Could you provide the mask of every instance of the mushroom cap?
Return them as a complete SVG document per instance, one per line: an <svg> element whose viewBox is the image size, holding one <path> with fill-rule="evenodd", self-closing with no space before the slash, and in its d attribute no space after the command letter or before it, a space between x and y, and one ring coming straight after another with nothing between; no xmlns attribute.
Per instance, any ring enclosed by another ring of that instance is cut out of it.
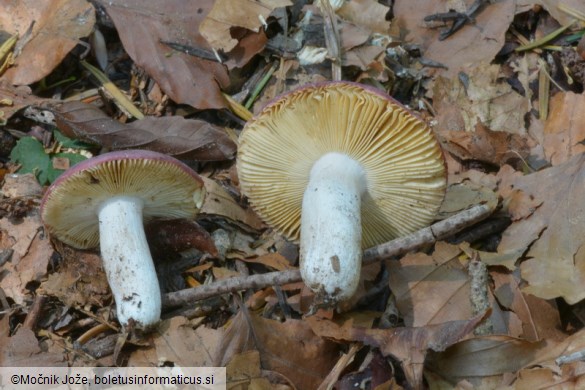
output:
<svg viewBox="0 0 585 390"><path fill-rule="evenodd" d="M443 153L433 132L425 123L389 96L372 88L349 82L327 82L302 87L277 98L247 123L240 137L237 166L241 189L247 195L252 206L261 217L276 230L294 240L299 240L302 200L312 166L322 156L330 152L344 153L359 162L366 172L367 190L362 199L361 209L362 231L362 247L367 248L410 233L427 225L434 219L443 200L446 188L446 167Z"/></svg>
<svg viewBox="0 0 585 390"><path fill-rule="evenodd" d="M63 242L80 250L99 246L98 208L102 202L114 196L128 196L140 198L143 202L143 218L147 220L153 218L192 218L197 214L205 196L205 190L202 179L190 168L181 162L167 155L143 150L128 150L108 153L89 159L77 164L62 174L48 189L43 198L41 205L41 215L44 223L49 232Z"/></svg>

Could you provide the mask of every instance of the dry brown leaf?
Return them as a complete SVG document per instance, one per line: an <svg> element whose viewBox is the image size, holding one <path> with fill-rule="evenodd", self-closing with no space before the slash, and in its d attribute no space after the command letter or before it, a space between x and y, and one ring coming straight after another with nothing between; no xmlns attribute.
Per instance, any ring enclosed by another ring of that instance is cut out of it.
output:
<svg viewBox="0 0 585 390"><path fill-rule="evenodd" d="M225 66L213 60L209 60L176 51L161 42L170 42L205 50L211 53L210 48L205 39L199 34L198 27L212 7L213 0L199 0L195 2L186 2L182 0L168 0L163 2L156 0L96 0L105 8L115 25L125 49L132 59L150 75L167 95L176 102L190 105L199 109L214 109L226 107L226 103L220 91L229 84L229 78Z"/></svg>
<svg viewBox="0 0 585 390"><path fill-rule="evenodd" d="M234 355L226 366L227 382L230 389L239 390L239 389L272 390L273 388L268 380L268 379L262 377L260 355L258 351L254 350L250 350L242 353Z"/></svg>
<svg viewBox="0 0 585 390"><path fill-rule="evenodd" d="M47 101L47 99L40 98L33 95L29 86L12 86L4 80L0 80L0 120L6 120L8 119L17 112L26 107L35 104L40 104L43 102Z"/></svg>
<svg viewBox="0 0 585 390"><path fill-rule="evenodd" d="M213 48L229 52L238 44L238 40L232 37L231 32L233 27L241 27L253 31L258 32L263 23L275 8L283 7L293 5L289 0L262 0L258 1L244 0L215 0L213 7L199 26L199 31L201 34Z"/></svg>
<svg viewBox="0 0 585 390"><path fill-rule="evenodd" d="M374 0L350 0L343 3L343 6L335 12L345 20L366 29L372 33L377 33L385 35L389 33L390 22L386 18L390 8L381 4Z"/></svg>
<svg viewBox="0 0 585 390"><path fill-rule="evenodd" d="M306 321L289 319L282 323L277 321L260 317L251 313L247 316L240 311L233 319L221 343L215 364L219 366L224 366L236 355L248 350L254 349L259 351L263 369L275 371L292 381L297 389L316 389L321 382L336 362L339 348L335 343L323 339L315 335Z"/></svg>
<svg viewBox="0 0 585 390"><path fill-rule="evenodd" d="M478 377L487 377L504 373L515 372L533 362L538 351L546 346L546 342L530 342L506 336L485 336L470 339L459 342L443 352L429 353L427 368L453 383L466 379Z"/></svg>
<svg viewBox="0 0 585 390"><path fill-rule="evenodd" d="M505 131L513 134L526 135L524 116L531 108L529 102L522 96L513 90L507 82L500 80L500 66L482 63L475 65L467 71L464 78L454 78L436 77L433 87L433 103L437 114L438 128L442 130L475 131L476 124L480 122L493 131Z"/></svg>
<svg viewBox="0 0 585 390"><path fill-rule="evenodd" d="M34 281L39 282L46 274L49 261L54 251L48 237L44 233L39 215L35 213L25 217L20 221L13 221L8 218L0 218L0 249L10 249L14 251L11 260L0 267L0 274L1 286L7 296L12 298L18 304L24 303L26 296L31 293L26 287L28 283Z"/></svg>
<svg viewBox="0 0 585 390"><path fill-rule="evenodd" d="M522 324L522 333L514 336L520 337L528 341L538 341L544 339L553 339L558 340L565 337L561 331L561 324L559 312L554 301L548 301L533 295L523 293L520 289L520 282L519 277L515 274L503 273L494 271L489 274L494 282L494 293L500 305L509 310L514 312L519 318Z"/></svg>
<svg viewBox="0 0 585 390"><path fill-rule="evenodd" d="M0 320L0 366L11 367L67 367L67 361L65 353L51 352L50 351L44 352L41 348L34 332L30 329L22 327L12 336L9 335L10 327L10 315L5 315Z"/></svg>
<svg viewBox="0 0 585 390"><path fill-rule="evenodd" d="M550 103L549 116L545 124L543 145L546 158L553 165L558 165L566 161L571 157L577 154L585 152L585 110L582 109L585 105L585 95L571 92L559 92L550 99Z"/></svg>
<svg viewBox="0 0 585 390"><path fill-rule="evenodd" d="M214 180L203 177L204 184L207 192L206 199L200 211L201 214L212 215L218 215L229 219L234 222L259 230L265 226L261 219L257 216L251 208L243 209L222 186L215 182Z"/></svg>
<svg viewBox="0 0 585 390"><path fill-rule="evenodd" d="M481 123L477 123L473 132L461 131L439 131L440 136L444 139L444 150L452 154L462 161L478 161L496 166L501 166L508 163L513 163L519 160L524 160L530 155L530 143L527 137L500 131L492 131Z"/></svg>
<svg viewBox="0 0 585 390"><path fill-rule="evenodd" d="M175 317L163 321L157 326L156 330L150 337L153 348L138 350L132 353L129 359L128 366L150 366L155 362L168 362L173 363L178 366L189 367L209 367L214 366L213 361L213 357L217 352L220 340L223 334L223 330L208 328L202 325L195 327L190 321L183 317Z"/></svg>
<svg viewBox="0 0 585 390"><path fill-rule="evenodd" d="M527 259L521 265L522 278L529 283L522 291L546 299L563 297L569 304L573 304L585 298L585 258L585 204L583 204L585 175L585 154L579 154L563 164L528 175L519 177L511 175L502 175L501 188L513 188L513 191L522 191L525 197L533 199L535 204L541 204L527 217L514 222L503 234L498 252L507 252L530 249L526 255Z"/></svg>
<svg viewBox="0 0 585 390"><path fill-rule="evenodd" d="M431 257L423 253L415 253L406 256L399 261L388 261L387 265L390 272L389 285L396 298L396 304L404 320L406 326L419 327L427 325L440 324L450 321L459 320L467 320L473 316L471 308L469 278L466 264L468 260L460 258L463 253L459 247L442 242L438 242ZM506 334L509 330L511 319L499 309L498 305L492 304L492 312L489 317L494 327L496 332ZM494 301L490 291L490 300Z"/></svg>
<svg viewBox="0 0 585 390"><path fill-rule="evenodd" d="M429 349L435 351L442 351L462 338L474 329L477 324L483 319L481 315L467 321L452 321L440 324L414 328L371 329L355 327L351 319L347 321L341 326L331 321L312 316L305 319L316 334L322 337L332 338L337 340L352 341L358 341L370 346L379 348L384 356L392 356L401 362L409 384L414 388L421 388L423 368L425 357Z"/></svg>
<svg viewBox="0 0 585 390"><path fill-rule="evenodd" d="M433 70L448 77L453 77L473 64L484 63L490 63L505 43L505 35L514 16L515 6L515 0L506 0L488 4L481 12L474 16L474 23L469 23L450 37L442 41L438 40L439 30L426 27L423 20L426 16L437 13L443 13L449 11L450 2L440 2L424 0L395 0L394 7L393 33L404 37L406 41L421 45L424 57L447 66L449 70L437 69ZM471 5L474 0L466 0L464 4Z"/></svg>
<svg viewBox="0 0 585 390"><path fill-rule="evenodd" d="M531 10L536 5L542 5L560 24L565 25L574 21L574 18L559 8L559 5L562 4L566 7L574 10L583 14L585 14L585 3L581 0L563 0L561 3L557 0L516 0L516 13L525 12Z"/></svg>
<svg viewBox="0 0 585 390"><path fill-rule="evenodd" d="M23 48L22 52L16 58L13 66L7 70L2 79L12 84L19 85L26 85L38 81L50 73L79 42L79 38L86 37L91 33L95 23L95 14L93 6L85 0L55 0L47 1L25 0L17 1L1 0L0 5L0 25L2 29L12 34L19 34L20 37L24 36L32 24L32 30L29 40Z"/></svg>
<svg viewBox="0 0 585 390"><path fill-rule="evenodd" d="M585 388L585 362L580 361L561 366L561 369L557 368L543 367L536 367L524 369L518 372L517 379L513 382L516 389L559 389L566 388L568 384L570 389L581 389Z"/></svg>
<svg viewBox="0 0 585 390"><path fill-rule="evenodd" d="M289 262L285 257L278 253L269 253L255 258L251 258L243 259L243 261L250 263L255 263L262 264L266 266L279 271L283 271L283 270L295 268L296 267L291 266Z"/></svg>
<svg viewBox="0 0 585 390"><path fill-rule="evenodd" d="M222 129L200 120L185 119L179 116L159 117L149 117L127 124L123 124L109 117L95 106L79 102L70 102L59 105L54 111L57 127L68 137L99 145L107 149L115 150L126 149L143 149L155 151L183 159L205 161L219 161L233 158L236 151L236 145Z"/></svg>
<svg viewBox="0 0 585 390"><path fill-rule="evenodd" d="M69 248L64 248L64 258L60 265L59 271L49 274L47 280L42 282L38 292L42 294L56 297L67 306L76 307L84 307L89 304L101 307L111 301L110 289L102 265L102 261L99 255L89 252L79 251Z"/></svg>

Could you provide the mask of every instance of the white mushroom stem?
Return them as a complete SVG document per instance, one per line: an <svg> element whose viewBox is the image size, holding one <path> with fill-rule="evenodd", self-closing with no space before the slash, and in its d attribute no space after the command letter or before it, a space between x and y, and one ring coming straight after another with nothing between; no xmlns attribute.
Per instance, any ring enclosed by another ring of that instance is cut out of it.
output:
<svg viewBox="0 0 585 390"><path fill-rule="evenodd" d="M159 321L161 312L161 298L159 285L155 269L144 231L142 211L143 207L143 201L137 197L125 196L115 196L101 204L98 212L100 236L100 247L105 271L116 303L118 319L123 326L127 325L131 319L135 321L139 327L148 327Z"/></svg>
<svg viewBox="0 0 585 390"><path fill-rule="evenodd" d="M312 167L308 184L303 199L301 221L300 266L301 274L305 284L318 294L323 303L333 303L350 298L356 291L360 277L362 252L361 243L362 234L361 221L361 199L367 188L366 174L362 166L356 161L345 154L337 153L329 153L319 159Z"/></svg>

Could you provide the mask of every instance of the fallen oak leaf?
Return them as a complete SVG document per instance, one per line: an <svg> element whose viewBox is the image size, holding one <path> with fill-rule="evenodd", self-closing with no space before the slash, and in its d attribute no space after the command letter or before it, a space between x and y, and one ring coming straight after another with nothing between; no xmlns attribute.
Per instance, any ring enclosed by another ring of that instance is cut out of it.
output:
<svg viewBox="0 0 585 390"><path fill-rule="evenodd" d="M113 150L130 149L145 149L171 155L177 158L201 161L219 161L233 158L236 151L236 146L226 133L219 128L201 120L187 119L179 116L159 117L149 117L127 124L121 123L109 117L95 106L79 102L67 102L51 110L54 114L57 126L65 136Z"/></svg>
<svg viewBox="0 0 585 390"><path fill-rule="evenodd" d="M305 318L313 330L319 336L337 340L362 342L367 345L378 348L384 356L392 356L401 362L405 374L411 386L416 389L422 388L423 370L426 355L429 349L437 352L442 351L454 344L474 329L490 311L467 320L451 321L439 324L420 327L409 327L385 329L373 329L353 327L353 319L347 320L341 327L332 321L313 316Z"/></svg>

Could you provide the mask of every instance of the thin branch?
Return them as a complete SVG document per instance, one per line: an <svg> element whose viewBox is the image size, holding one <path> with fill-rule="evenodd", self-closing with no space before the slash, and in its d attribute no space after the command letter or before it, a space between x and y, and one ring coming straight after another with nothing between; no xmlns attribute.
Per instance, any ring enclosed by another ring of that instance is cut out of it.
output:
<svg viewBox="0 0 585 390"><path fill-rule="evenodd" d="M424 245L436 242L456 233L488 217L494 211L494 207L485 204L475 206L418 231L410 235L393 240L364 251L363 262L367 264L397 256L403 255ZM232 278L215 282L208 285L168 293L163 296L163 307L168 308L191 304L196 301L227 293L250 289L260 289L275 285L281 285L302 281L299 269L289 270Z"/></svg>

